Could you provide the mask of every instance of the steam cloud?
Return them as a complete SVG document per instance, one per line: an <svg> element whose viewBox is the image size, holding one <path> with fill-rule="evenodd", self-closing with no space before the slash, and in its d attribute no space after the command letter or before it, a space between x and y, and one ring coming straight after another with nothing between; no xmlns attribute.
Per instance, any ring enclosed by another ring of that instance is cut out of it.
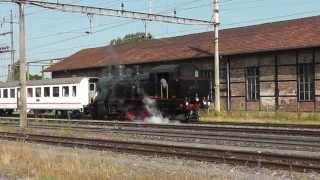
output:
<svg viewBox="0 0 320 180"><path fill-rule="evenodd" d="M161 124L170 123L170 120L168 118L164 118L162 114L156 106L156 101L146 96L144 96L143 102L146 109L149 113L150 115L151 116L144 119L144 122L150 123Z"/></svg>

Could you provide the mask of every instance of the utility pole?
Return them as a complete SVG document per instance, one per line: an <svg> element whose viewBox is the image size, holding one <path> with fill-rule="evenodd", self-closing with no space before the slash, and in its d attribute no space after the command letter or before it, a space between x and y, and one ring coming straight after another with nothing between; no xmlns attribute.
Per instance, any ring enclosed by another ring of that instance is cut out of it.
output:
<svg viewBox="0 0 320 180"><path fill-rule="evenodd" d="M15 64L14 60L15 62L14 58L15 54L14 45L14 40L13 33L14 35L13 26L13 18L12 9L10 12L10 23L11 39L11 67L10 74L7 74L10 76L9 80L13 81L14 79L14 68L15 70L14 62Z"/></svg>
<svg viewBox="0 0 320 180"><path fill-rule="evenodd" d="M27 108L26 89L26 65L25 36L25 24L24 5L26 5L22 2L18 2L19 8L19 55L20 83L20 104L19 108L20 112L20 128L25 129L23 128L27 128L28 124L27 119Z"/></svg>
<svg viewBox="0 0 320 180"><path fill-rule="evenodd" d="M147 25L147 20L144 21L145 35L145 39L148 39ZM149 0L149 14L153 13L152 12L152 0Z"/></svg>
<svg viewBox="0 0 320 180"><path fill-rule="evenodd" d="M219 23L220 25L219 18L219 0L213 0L214 12L213 11L214 23L214 48L215 46L214 55L214 73L215 77L214 82L215 98L215 102L214 104L215 108L215 112L220 112L220 86L219 67Z"/></svg>
<svg viewBox="0 0 320 180"><path fill-rule="evenodd" d="M10 66L8 66L8 72L7 81L12 81L14 76L13 77L14 69L14 46L13 33L14 35L13 28L13 18L12 9L10 12L10 30L9 32L1 33L0 36L2 36L9 35L10 33L11 39L11 44L10 50L8 46L8 51L5 52L10 52L11 54L11 59Z"/></svg>

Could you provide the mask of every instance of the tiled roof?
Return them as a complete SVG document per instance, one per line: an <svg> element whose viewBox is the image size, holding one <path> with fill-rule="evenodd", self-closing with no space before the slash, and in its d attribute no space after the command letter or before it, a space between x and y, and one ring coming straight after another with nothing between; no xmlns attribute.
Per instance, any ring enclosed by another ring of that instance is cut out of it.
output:
<svg viewBox="0 0 320 180"><path fill-rule="evenodd" d="M213 54L213 36L212 32L199 33L175 37L158 39L112 46L107 46L94 48L84 49L72 55L64 60L49 67L46 71L55 71L92 68L97 67L102 67L113 64L130 64L145 63L163 61L180 60L212 56ZM305 18L283 21L243 27L233 28L220 30L220 51L221 55L229 55L251 53L279 50L313 47L320 47L320 16L314 16Z"/></svg>

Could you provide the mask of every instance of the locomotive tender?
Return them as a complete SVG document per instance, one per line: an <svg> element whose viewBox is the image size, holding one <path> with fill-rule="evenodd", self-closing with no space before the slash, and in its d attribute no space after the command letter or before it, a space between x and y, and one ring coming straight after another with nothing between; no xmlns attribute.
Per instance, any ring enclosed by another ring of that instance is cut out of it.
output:
<svg viewBox="0 0 320 180"><path fill-rule="evenodd" d="M35 80L27 82L27 111L35 114L39 114L43 113L52 112L56 113L58 115L66 117L68 113L74 116L78 116L82 113L88 112L87 108L93 100L96 93L96 86L97 78L79 77L74 77L70 78L61 78L45 80ZM18 81L14 81L12 82L0 83L0 115L9 115L18 110L18 104L20 96L20 90Z"/></svg>
<svg viewBox="0 0 320 180"><path fill-rule="evenodd" d="M147 117L160 115L171 119L177 119L185 121L194 120L198 120L199 116L199 109L206 108L210 105L210 82L211 76L210 72L206 77L199 77L199 71L195 68L191 68L191 71L194 72L194 76L183 76L185 70L181 65L161 65L151 69L149 72L143 73L129 69L124 73L120 73L117 75L110 75L100 79L97 85L97 96L90 107L90 112L94 118L99 119L117 117L117 119L130 120L142 120Z"/></svg>

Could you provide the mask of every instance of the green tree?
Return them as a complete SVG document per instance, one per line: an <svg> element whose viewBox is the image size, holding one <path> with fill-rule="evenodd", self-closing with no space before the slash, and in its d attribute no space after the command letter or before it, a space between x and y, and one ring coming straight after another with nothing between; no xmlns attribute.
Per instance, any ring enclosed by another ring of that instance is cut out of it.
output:
<svg viewBox="0 0 320 180"><path fill-rule="evenodd" d="M16 62L14 65L14 80L18 81L19 79L20 81L20 69L19 62ZM33 75L31 73L27 74L26 73L27 80L29 75L29 80L38 80L42 79L42 76L36 75L38 74Z"/></svg>
<svg viewBox="0 0 320 180"><path fill-rule="evenodd" d="M122 38L119 37L114 39L110 41L110 45L116 45L128 43L133 42L137 42L146 40L153 39L153 38L152 34L148 33L147 35L147 39L145 36L145 33L141 32L136 32L138 33L134 33L128 34L126 35Z"/></svg>

